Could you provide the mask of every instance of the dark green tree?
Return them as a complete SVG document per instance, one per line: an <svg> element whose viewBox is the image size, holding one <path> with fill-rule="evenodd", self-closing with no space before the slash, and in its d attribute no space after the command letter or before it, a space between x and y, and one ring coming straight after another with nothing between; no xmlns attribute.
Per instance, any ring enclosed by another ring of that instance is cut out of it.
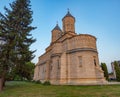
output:
<svg viewBox="0 0 120 97"><path fill-rule="evenodd" d="M116 61L115 60L114 65L116 76L116 80L119 81L120 81L120 67L118 66L118 62Z"/></svg>
<svg viewBox="0 0 120 97"><path fill-rule="evenodd" d="M28 79L26 80L32 80L34 72L35 64L31 62L27 62L25 65L21 65L23 66L22 69L18 68L16 68L15 73L16 75L20 77L20 80ZM21 73L18 72L20 71ZM19 69L20 69L21 70L19 70Z"/></svg>
<svg viewBox="0 0 120 97"><path fill-rule="evenodd" d="M106 79L107 81L109 77L108 73L108 70L106 64L105 63L101 63L101 67L104 72L104 76Z"/></svg>
<svg viewBox="0 0 120 97"><path fill-rule="evenodd" d="M32 17L33 12L31 10L30 0L15 0L14 2L10 4L11 9L6 8L6 7L4 8L6 12L4 16L1 12L0 15L0 37L1 37L5 40L5 44L1 46L1 50L0 57L3 57L0 60L0 71L3 73L0 73L0 78L4 78L7 72L10 72L11 69L15 67L19 68L19 73L23 73L21 72L25 64L31 61L34 57L33 53L36 51L31 51L30 48L31 44L35 42L35 39L33 39L32 35L33 34L29 33L37 27L32 27L31 24L33 20Z"/></svg>
<svg viewBox="0 0 120 97"><path fill-rule="evenodd" d="M16 67L12 68L12 70L11 71L7 73L6 80L32 80L33 78L34 72L35 64L31 62L27 62L25 65L21 65L23 66L22 69ZM19 71L19 69L20 69L20 70ZM19 73L20 72L22 73Z"/></svg>

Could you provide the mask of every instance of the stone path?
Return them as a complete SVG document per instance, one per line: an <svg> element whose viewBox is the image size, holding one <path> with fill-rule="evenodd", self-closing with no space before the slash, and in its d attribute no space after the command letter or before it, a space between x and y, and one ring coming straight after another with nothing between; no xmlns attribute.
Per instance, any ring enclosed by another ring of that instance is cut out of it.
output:
<svg viewBox="0 0 120 97"><path fill-rule="evenodd" d="M106 84L111 85L120 84L120 82L109 82Z"/></svg>

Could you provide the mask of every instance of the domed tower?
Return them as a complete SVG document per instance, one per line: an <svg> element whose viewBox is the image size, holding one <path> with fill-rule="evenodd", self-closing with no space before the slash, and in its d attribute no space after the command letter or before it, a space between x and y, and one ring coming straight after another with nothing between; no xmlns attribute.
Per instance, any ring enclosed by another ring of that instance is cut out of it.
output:
<svg viewBox="0 0 120 97"><path fill-rule="evenodd" d="M58 25L57 23L56 25L52 31L52 43L56 41L57 39L61 37L62 33L62 31Z"/></svg>
<svg viewBox="0 0 120 97"><path fill-rule="evenodd" d="M63 24L63 31L64 35L65 33L69 33L70 32L75 33L75 17L74 17L70 14L69 9L67 13L65 16L64 16L62 20Z"/></svg>

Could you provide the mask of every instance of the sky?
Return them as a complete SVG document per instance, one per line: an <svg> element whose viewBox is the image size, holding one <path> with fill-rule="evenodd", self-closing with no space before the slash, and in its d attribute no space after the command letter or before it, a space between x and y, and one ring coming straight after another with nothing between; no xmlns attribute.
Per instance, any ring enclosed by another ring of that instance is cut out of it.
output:
<svg viewBox="0 0 120 97"><path fill-rule="evenodd" d="M75 26L75 30L77 34L90 34L96 37L97 39L97 47L99 55L99 62L105 62L107 65L109 72L111 72L111 62L113 62L115 60L120 60L120 0L31 0L31 6L33 13L33 21L31 25L36 27L38 28L31 32L33 36L37 41L29 48L32 50L38 50L34 53L36 56L32 61L35 63L39 62L38 61L38 57L44 53L46 48L50 45L51 39L51 32L54 27L55 28L57 21L62 30L62 18L66 15L68 7L69 9L71 14L75 17L76 21ZM11 3L15 0L0 0L0 12L5 13L4 7L5 5L8 9L9 7L9 3Z"/></svg>

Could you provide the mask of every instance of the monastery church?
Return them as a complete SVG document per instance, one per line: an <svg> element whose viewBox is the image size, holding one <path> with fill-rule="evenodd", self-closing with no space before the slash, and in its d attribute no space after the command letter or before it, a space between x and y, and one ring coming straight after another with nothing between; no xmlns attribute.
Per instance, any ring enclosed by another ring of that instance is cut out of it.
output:
<svg viewBox="0 0 120 97"><path fill-rule="evenodd" d="M46 81L50 81L51 84L60 85L79 85L98 84L104 84L108 81L105 80L103 72L100 66L99 67L99 62L98 53L96 45L96 37L86 34L80 34L78 35L75 31L75 17L71 15L72 14L68 11L66 15L62 18L62 23L63 27L61 31L61 29L58 25L58 23L55 27L51 32L52 32L52 37L50 45L47 47L45 53L39 57L39 60L37 64L36 65L34 75L34 80L39 80L42 82Z"/></svg>

